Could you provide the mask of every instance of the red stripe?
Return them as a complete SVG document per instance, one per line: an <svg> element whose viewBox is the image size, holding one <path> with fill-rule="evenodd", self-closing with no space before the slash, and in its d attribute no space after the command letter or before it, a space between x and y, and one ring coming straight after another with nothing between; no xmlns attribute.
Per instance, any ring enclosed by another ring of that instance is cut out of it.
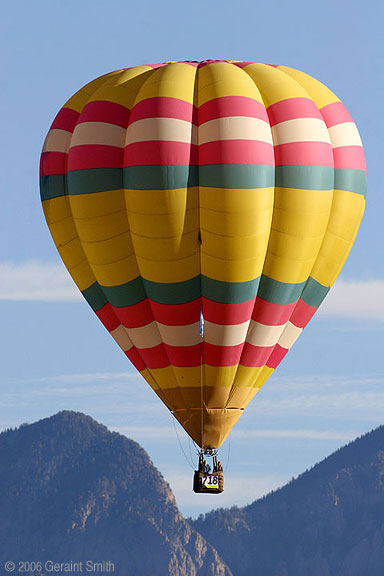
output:
<svg viewBox="0 0 384 576"><path fill-rule="evenodd" d="M95 312L98 317L104 325L109 332L115 329L120 325L120 321L116 315L110 303L107 303L100 309Z"/></svg>
<svg viewBox="0 0 384 576"><path fill-rule="evenodd" d="M197 165L197 146L184 142L162 141L144 141L130 144L124 148L124 166L163 165Z"/></svg>
<svg viewBox="0 0 384 576"><path fill-rule="evenodd" d="M130 111L125 107L117 103L105 101L94 101L87 104L84 108L79 119L79 123L86 122L104 122L127 128Z"/></svg>
<svg viewBox="0 0 384 576"><path fill-rule="evenodd" d="M145 66L152 67L150 68L157 69L168 65L168 63L155 63L153 64L145 64Z"/></svg>
<svg viewBox="0 0 384 576"><path fill-rule="evenodd" d="M333 167L333 157L331 145L325 142L292 142L290 143L281 144L274 147L275 153L275 160L276 166L289 165L301 165L328 166Z"/></svg>
<svg viewBox="0 0 384 576"><path fill-rule="evenodd" d="M154 321L154 319L148 298L136 304L131 306L121 307L113 307L113 311L123 325L128 328L135 328L139 327L144 326Z"/></svg>
<svg viewBox="0 0 384 576"><path fill-rule="evenodd" d="M176 98L168 97L153 97L141 101L135 105L132 111L130 119L130 124L141 119L158 117L175 118L187 121L192 122L196 109L191 103Z"/></svg>
<svg viewBox="0 0 384 576"><path fill-rule="evenodd" d="M270 125L273 126L276 124L293 119L304 118L315 118L322 119L322 115L315 104L311 99L302 97L293 98L282 100L271 105L267 109Z"/></svg>
<svg viewBox="0 0 384 576"><path fill-rule="evenodd" d="M283 348L278 344L277 343L271 355L268 360L266 365L271 368L275 369L280 363L285 356L287 354L288 350Z"/></svg>
<svg viewBox="0 0 384 576"><path fill-rule="evenodd" d="M216 164L251 164L274 165L274 159L273 146L265 142L249 140L222 140L220 141L208 142L199 146L199 165Z"/></svg>
<svg viewBox="0 0 384 576"><path fill-rule="evenodd" d="M148 299L146 299L134 305L123 307L113 307L114 312L122 324L128 328L134 328L147 325L155 320L160 323L171 326L175 326L191 324L200 320L200 298L186 304L172 305L159 304Z"/></svg>
<svg viewBox="0 0 384 576"><path fill-rule="evenodd" d="M144 362L136 348L134 346L129 349L129 350L124 352L126 355L138 371L143 371L146 367L146 366Z"/></svg>
<svg viewBox="0 0 384 576"><path fill-rule="evenodd" d="M68 131L73 132L77 122L80 114L76 111L69 108L63 107L58 113L55 118L52 124L50 129L60 129Z"/></svg>
<svg viewBox="0 0 384 576"><path fill-rule="evenodd" d="M342 102L337 102L326 105L320 111L326 124L328 128L335 125L347 122L353 122L352 118Z"/></svg>
<svg viewBox="0 0 384 576"><path fill-rule="evenodd" d="M296 326L300 328L304 328L308 323L311 319L317 310L317 308L309 305L301 299L299 299L291 316L290 321Z"/></svg>
<svg viewBox="0 0 384 576"><path fill-rule="evenodd" d="M241 116L257 118L268 122L268 118L266 110L263 104L258 101L248 97L238 96L226 96L224 97L216 98L209 101L200 106L198 110L198 124L200 125L208 121L222 117Z"/></svg>
<svg viewBox="0 0 384 576"><path fill-rule="evenodd" d="M122 148L113 146L99 145L81 145L70 148L68 158L68 170L75 170L99 168L122 168L123 162L123 156L124 152Z"/></svg>
<svg viewBox="0 0 384 576"><path fill-rule="evenodd" d="M140 350L140 355L148 368L153 369L162 368L170 365L171 364L178 367L191 366L200 366L202 357L202 353L201 344L188 347L176 347L162 343L157 346Z"/></svg>
<svg viewBox="0 0 384 576"><path fill-rule="evenodd" d="M334 160L334 168L346 168L357 169L366 171L367 170L365 157L363 149L361 146L345 146L343 147L333 148Z"/></svg>
<svg viewBox="0 0 384 576"><path fill-rule="evenodd" d="M296 305L296 303L290 304L278 304L269 302L257 296L255 307L252 315L252 319L263 324L270 326L276 326L284 324L289 320Z"/></svg>
<svg viewBox="0 0 384 576"><path fill-rule="evenodd" d="M167 325L172 326L191 324L200 320L200 298L199 298L185 304L179 304L171 305L161 304L150 300L150 304L153 314L153 315L157 322Z"/></svg>
<svg viewBox="0 0 384 576"><path fill-rule="evenodd" d="M165 367L170 365L169 359L164 347L163 342L157 346L150 348L140 349L140 355L143 361L148 368L153 369Z"/></svg>
<svg viewBox="0 0 384 576"><path fill-rule="evenodd" d="M274 348L273 346L267 347L255 346L247 342L245 342L241 359L241 365L252 367L261 367L265 365Z"/></svg>
<svg viewBox="0 0 384 576"><path fill-rule="evenodd" d="M229 63L224 60L203 60L205 61L201 61L198 65L198 68L202 68L210 64L217 63L223 63L221 62L227 63Z"/></svg>
<svg viewBox="0 0 384 576"><path fill-rule="evenodd" d="M123 307L113 307L108 303L102 308L96 312L97 315L109 331L113 330L120 324L128 328L135 328L147 325L155 320L160 323L171 326L178 326L191 324L200 321L200 298L186 304L172 305L159 304L148 299L146 299L134 305Z"/></svg>
<svg viewBox="0 0 384 576"><path fill-rule="evenodd" d="M164 348L168 356L171 365L179 367L189 367L200 366L202 358L202 345L198 344L194 346L178 347L171 346L167 344L164 344Z"/></svg>
<svg viewBox="0 0 384 576"><path fill-rule="evenodd" d="M67 171L66 165L67 163L67 154L62 152L45 152L41 154L40 163L40 176L52 175L65 174Z"/></svg>
<svg viewBox="0 0 384 576"><path fill-rule="evenodd" d="M240 360L241 354L243 347L243 343L235 346L218 346L204 342L204 363L213 366L233 366L238 364Z"/></svg>
<svg viewBox="0 0 384 576"><path fill-rule="evenodd" d="M246 66L255 63L253 62L246 62L242 61L244 62L234 62L233 64L238 67L240 68L244 68Z"/></svg>
<svg viewBox="0 0 384 576"><path fill-rule="evenodd" d="M249 320L254 308L255 298L247 302L234 304L218 303L202 297L202 307L204 319L215 324L226 325L233 325L240 324Z"/></svg>

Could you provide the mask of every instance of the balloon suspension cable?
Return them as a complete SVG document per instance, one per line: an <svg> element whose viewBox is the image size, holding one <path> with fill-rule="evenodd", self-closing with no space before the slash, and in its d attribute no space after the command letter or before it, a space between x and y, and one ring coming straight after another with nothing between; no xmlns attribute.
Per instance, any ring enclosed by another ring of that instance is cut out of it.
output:
<svg viewBox="0 0 384 576"><path fill-rule="evenodd" d="M228 440L228 446L227 459L225 469L225 471L227 471L229 467L230 456L231 450L231 435L230 433Z"/></svg>
<svg viewBox="0 0 384 576"><path fill-rule="evenodd" d="M192 439L190 439L195 449L196 454L199 455L201 450L197 443L191 438Z"/></svg>
<svg viewBox="0 0 384 576"><path fill-rule="evenodd" d="M200 314L200 334L202 342L201 343L202 348L201 349L200 375L200 403L201 415L200 419L201 423L201 445L203 448L203 411L204 405L203 390L204 368L204 320L202 308L201 307Z"/></svg>
<svg viewBox="0 0 384 576"><path fill-rule="evenodd" d="M179 436L175 422L175 418L171 412L171 418L173 423L174 429L176 433L177 439L179 443L181 449L186 461L192 469L193 471L195 468L192 460L189 460L187 455L186 452L185 452L180 439Z"/></svg>
<svg viewBox="0 0 384 576"><path fill-rule="evenodd" d="M188 443L189 455L192 462L193 462L193 457L191 449L191 444L189 436L188 439Z"/></svg>
<svg viewBox="0 0 384 576"><path fill-rule="evenodd" d="M195 453L195 455L199 456L200 450L200 449L194 441L188 435L188 440L189 450L192 461L194 460L194 456L192 453L192 446L193 446Z"/></svg>

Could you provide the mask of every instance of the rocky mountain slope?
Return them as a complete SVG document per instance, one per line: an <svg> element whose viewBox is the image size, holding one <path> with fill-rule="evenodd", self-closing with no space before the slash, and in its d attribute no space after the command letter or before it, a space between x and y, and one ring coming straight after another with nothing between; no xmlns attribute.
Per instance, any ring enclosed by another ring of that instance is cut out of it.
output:
<svg viewBox="0 0 384 576"><path fill-rule="evenodd" d="M382 426L339 450L286 486L244 508L214 511L191 523L216 549L236 576L363 576L384 576L384 427Z"/></svg>
<svg viewBox="0 0 384 576"><path fill-rule="evenodd" d="M44 563L49 560L58 563L83 562L82 571L86 572L85 561L90 560L104 566L119 576L163 576L167 575L230 576L231 572L214 549L180 514L169 486L150 460L146 452L136 443L116 433L111 432L87 416L72 412L62 412L52 417L0 434L0 573L6 561L43 561L42 570L32 570L29 574L44 574Z"/></svg>
<svg viewBox="0 0 384 576"><path fill-rule="evenodd" d="M384 576L384 427L379 428L341 449L286 486L244 508L216 510L194 521L184 519L178 510L172 491L146 453L137 443L107 429L84 414L65 411L36 423L0 433L0 574L6 561L33 561L42 561L42 569L32 565L27 573L38 576L53 573L44 566L45 561L83 563L82 569L66 569L73 574L87 573L85 561L99 562L98 573L112 573L122 576Z"/></svg>

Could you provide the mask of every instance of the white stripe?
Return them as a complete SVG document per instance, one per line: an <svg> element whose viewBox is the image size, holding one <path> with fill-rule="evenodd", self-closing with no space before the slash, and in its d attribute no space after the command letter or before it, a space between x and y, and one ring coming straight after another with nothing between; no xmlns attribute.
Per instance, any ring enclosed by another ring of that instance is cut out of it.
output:
<svg viewBox="0 0 384 576"><path fill-rule="evenodd" d="M315 118L300 118L298 119L293 119L279 123L272 127L272 133L274 145L278 145L293 142L306 142L310 141L331 143L329 134L326 126L323 120Z"/></svg>
<svg viewBox="0 0 384 576"><path fill-rule="evenodd" d="M200 329L200 321L189 325L181 325L173 326L165 325L154 321L144 326L135 328L126 328L127 333L135 346L139 349L143 349L155 347L162 343L172 346L193 346L201 342Z"/></svg>
<svg viewBox="0 0 384 576"><path fill-rule="evenodd" d="M293 345L302 332L304 328L299 328L289 321L286 326L284 331L280 337L278 343L282 348L289 350Z"/></svg>
<svg viewBox="0 0 384 576"><path fill-rule="evenodd" d="M198 344L201 342L200 329L200 323L199 321L192 324L183 326L171 326L158 323L158 328L164 343L173 346L193 346Z"/></svg>
<svg viewBox="0 0 384 576"><path fill-rule="evenodd" d="M273 145L271 130L268 123L258 118L242 117L224 117L208 121L200 126L198 132L198 143L203 144L207 142L239 139L261 141Z"/></svg>
<svg viewBox="0 0 384 576"><path fill-rule="evenodd" d="M126 137L125 145L131 144L137 142L151 141L155 140L181 142L196 144L197 140L196 134L197 130L195 126L189 122L184 120L172 118L146 118L132 123L128 127Z"/></svg>
<svg viewBox="0 0 384 576"><path fill-rule="evenodd" d="M156 322L154 321L144 326L135 328L126 328L127 332L135 347L139 349L143 349L150 348L157 346L162 343L162 339Z"/></svg>
<svg viewBox="0 0 384 576"><path fill-rule="evenodd" d="M129 350L133 345L128 335L127 330L123 325L119 325L117 328L110 332L110 333L122 350L125 351Z"/></svg>
<svg viewBox="0 0 384 576"><path fill-rule="evenodd" d="M275 345L278 341L286 325L286 324L275 326L271 326L267 325L251 320L246 340L249 343L255 346L266 347L270 347Z"/></svg>
<svg viewBox="0 0 384 576"><path fill-rule="evenodd" d="M68 131L60 129L53 129L48 132L43 147L42 152L60 152L67 153L71 139L72 133Z"/></svg>
<svg viewBox="0 0 384 576"><path fill-rule="evenodd" d="M249 323L248 321L235 325L221 325L210 322L206 320L204 322L204 341L211 344L219 346L234 346L244 343L247 332Z"/></svg>
<svg viewBox="0 0 384 576"><path fill-rule="evenodd" d="M348 122L333 126L328 129L331 141L333 148L336 148L344 146L362 146L362 142L358 131L356 125L352 122Z"/></svg>
<svg viewBox="0 0 384 576"><path fill-rule="evenodd" d="M70 147L82 145L107 145L124 148L125 129L119 126L113 124L101 122L85 122L76 125L70 144Z"/></svg>

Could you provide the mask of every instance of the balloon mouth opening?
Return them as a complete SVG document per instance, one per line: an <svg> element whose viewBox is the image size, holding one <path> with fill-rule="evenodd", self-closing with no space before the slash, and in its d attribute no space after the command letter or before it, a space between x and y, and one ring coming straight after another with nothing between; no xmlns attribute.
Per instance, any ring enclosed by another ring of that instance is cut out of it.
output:
<svg viewBox="0 0 384 576"><path fill-rule="evenodd" d="M244 408L200 408L180 409L173 410L172 413L187 433L192 439L201 449L210 451L218 449L223 443L229 434L232 428L238 420L244 411Z"/></svg>

